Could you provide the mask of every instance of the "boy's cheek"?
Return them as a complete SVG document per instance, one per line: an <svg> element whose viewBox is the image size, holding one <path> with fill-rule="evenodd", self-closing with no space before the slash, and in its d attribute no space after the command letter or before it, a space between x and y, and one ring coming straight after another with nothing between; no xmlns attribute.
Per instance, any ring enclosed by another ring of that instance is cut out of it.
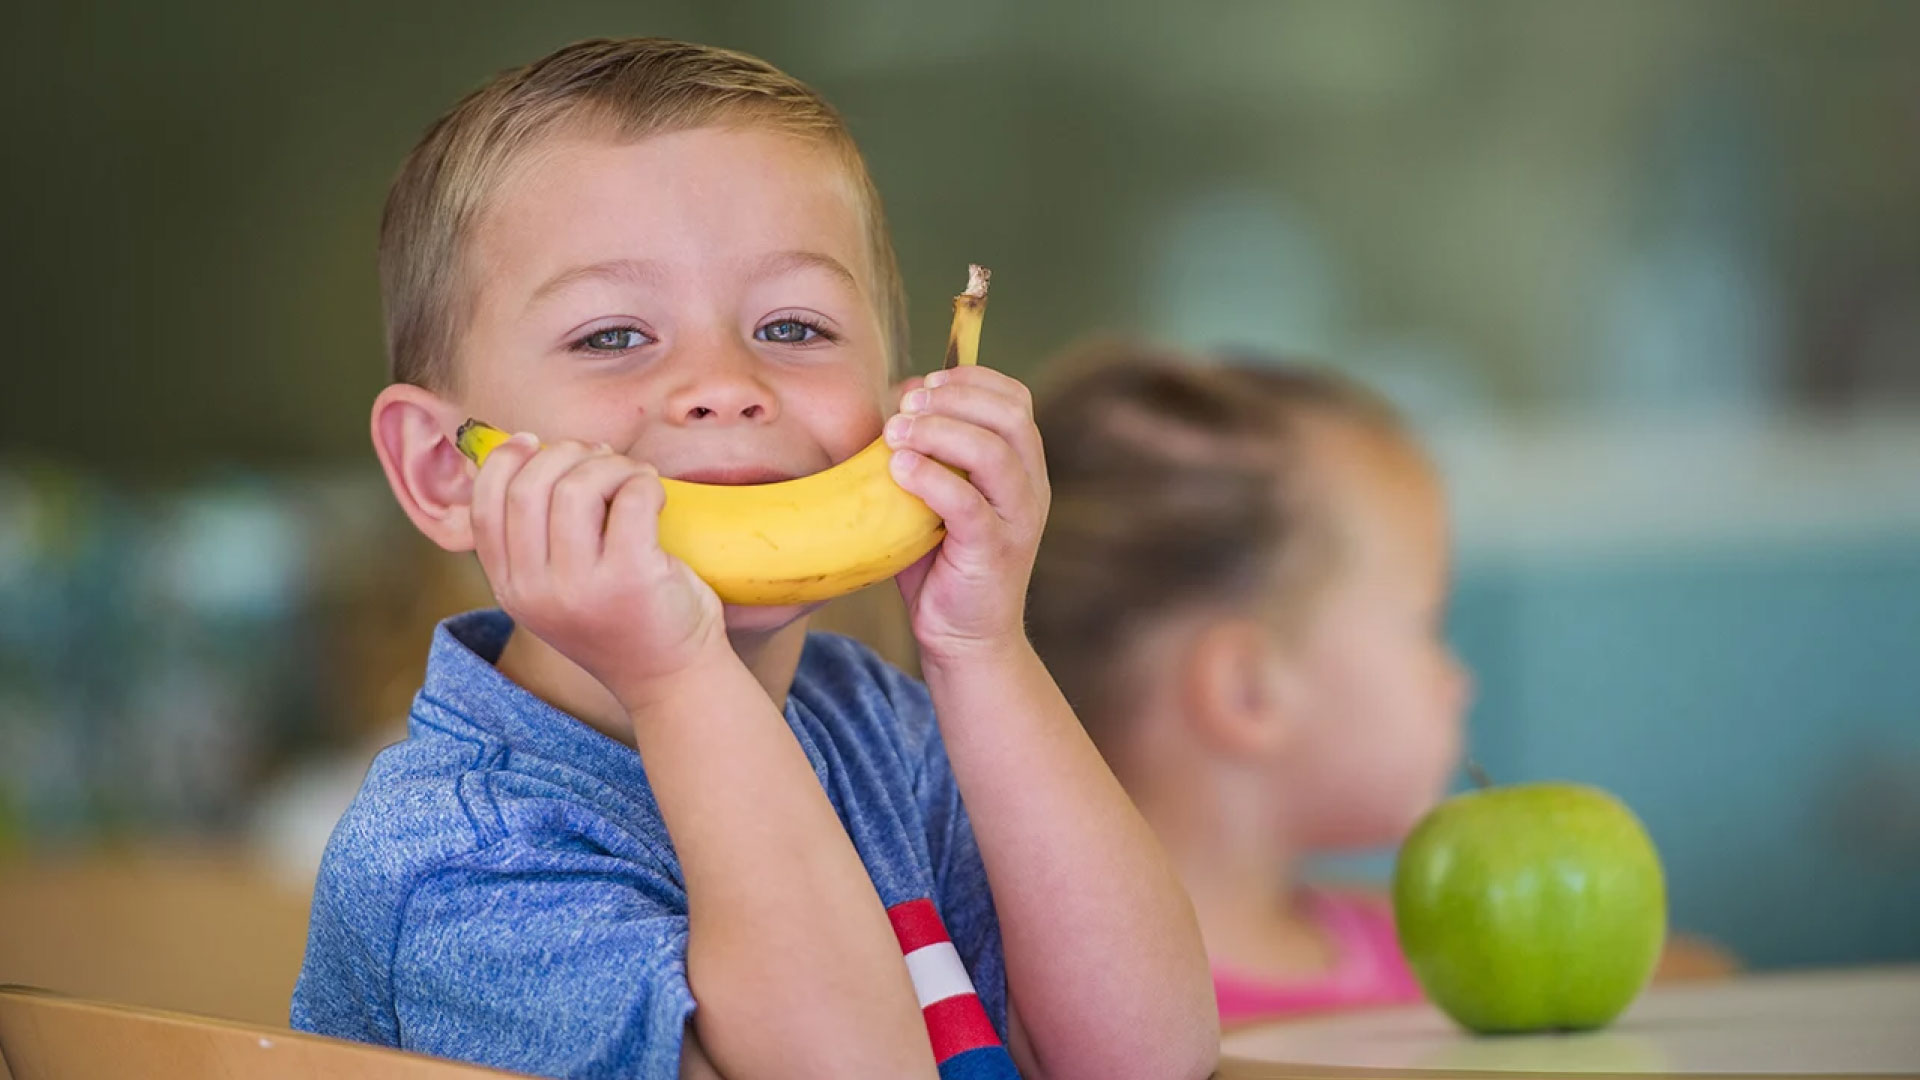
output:
<svg viewBox="0 0 1920 1080"><path fill-rule="evenodd" d="M810 410L816 421L811 425L821 444L827 448L834 461L843 461L866 447L880 436L885 420L897 411L898 397L889 389L879 397L841 398L837 408L826 402L797 402L791 407Z"/></svg>

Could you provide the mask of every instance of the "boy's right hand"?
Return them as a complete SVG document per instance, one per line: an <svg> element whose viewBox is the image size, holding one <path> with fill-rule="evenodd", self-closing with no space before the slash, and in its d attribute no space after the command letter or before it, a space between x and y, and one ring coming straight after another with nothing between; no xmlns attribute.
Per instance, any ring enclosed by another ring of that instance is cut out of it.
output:
<svg viewBox="0 0 1920 1080"><path fill-rule="evenodd" d="M657 543L657 525L665 494L656 470L605 447L565 441L541 449L535 437L523 433L494 449L475 477L470 513L476 552L500 606L522 626L596 677L632 715L647 707L675 677L728 650L721 604L713 590Z"/></svg>

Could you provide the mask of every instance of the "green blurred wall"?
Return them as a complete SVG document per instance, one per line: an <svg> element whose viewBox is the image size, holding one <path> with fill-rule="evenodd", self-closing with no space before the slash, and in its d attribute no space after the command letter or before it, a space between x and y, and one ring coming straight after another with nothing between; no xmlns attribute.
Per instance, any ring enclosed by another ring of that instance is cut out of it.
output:
<svg viewBox="0 0 1920 1080"><path fill-rule="evenodd" d="M1171 207L1218 186L1274 198L1314 225L1340 272L1339 341L1304 340L1329 352L1369 335L1439 338L1494 407L1529 410L1579 398L1591 352L1597 271L1630 239L1660 230L1645 212L1672 103L1724 80L1765 135L1771 199L1759 211L1775 266L1787 266L1786 352L1813 358L1825 305L1858 277L1920 272L1920 139L1913 139L1920 4L1644 1L1598 4L1363 2L1063 5L986 0L964 5L883 0L488 3L106 2L28 5L6 16L0 120L11 135L0 205L7 335L0 451L78 461L132 474L219 462L364 461L364 407L382 380L372 249L383 188L405 149L437 112L490 73L580 36L652 33L692 37L754 50L821 86L848 114L889 201L926 360L965 261L988 261L1001 274L988 344L996 362L1019 372L1082 331L1156 330L1152 244ZM1903 375L1823 376L1833 357L1797 359L1787 389L1805 397L1914 391Z"/></svg>

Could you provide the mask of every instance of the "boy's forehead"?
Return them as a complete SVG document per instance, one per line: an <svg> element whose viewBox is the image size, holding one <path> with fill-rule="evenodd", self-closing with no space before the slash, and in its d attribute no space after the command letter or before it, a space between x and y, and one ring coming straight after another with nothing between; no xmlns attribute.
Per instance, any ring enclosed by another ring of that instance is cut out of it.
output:
<svg viewBox="0 0 1920 1080"><path fill-rule="evenodd" d="M476 224L472 250L481 262L482 277L501 285L500 276L544 282L571 269L618 261L650 265L665 273L729 265L738 270L794 270L838 264L863 295L870 293L873 277L861 187L841 155L819 143L771 131L731 128L702 128L624 140L577 130L553 134L525 150L499 180Z"/></svg>

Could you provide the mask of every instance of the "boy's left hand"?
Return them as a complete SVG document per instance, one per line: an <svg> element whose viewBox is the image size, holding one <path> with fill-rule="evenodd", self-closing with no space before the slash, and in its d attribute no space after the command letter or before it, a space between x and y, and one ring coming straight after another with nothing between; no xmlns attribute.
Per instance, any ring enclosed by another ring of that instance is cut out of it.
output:
<svg viewBox="0 0 1920 1080"><path fill-rule="evenodd" d="M1034 421L1031 394L1018 380L988 368L963 365L905 383L900 414L889 420L884 433L894 452L891 468L895 480L945 519L946 537L938 549L897 576L924 662L939 663L1025 644L1024 615L1025 596L1051 497L1040 435Z"/></svg>

